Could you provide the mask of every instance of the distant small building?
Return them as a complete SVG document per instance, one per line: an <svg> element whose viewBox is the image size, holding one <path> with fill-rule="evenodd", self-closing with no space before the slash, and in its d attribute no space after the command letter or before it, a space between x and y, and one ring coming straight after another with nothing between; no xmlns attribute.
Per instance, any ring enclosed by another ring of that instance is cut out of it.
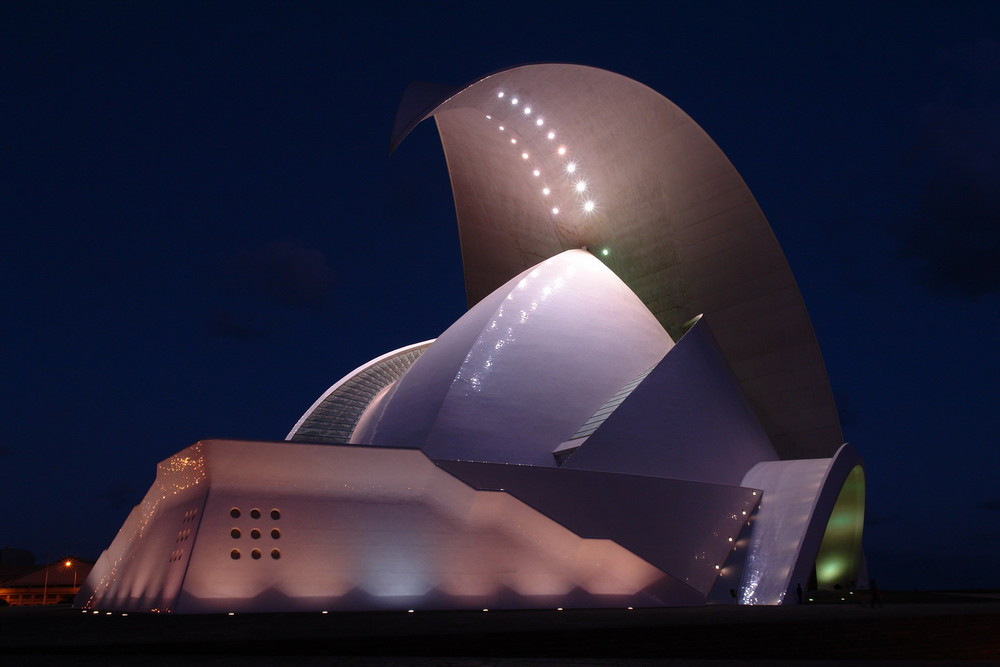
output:
<svg viewBox="0 0 1000 667"><path fill-rule="evenodd" d="M5 564L0 571L0 600L11 606L28 605L48 605L70 603L89 574L95 563L69 556L45 565L36 565L32 556L28 563Z"/></svg>

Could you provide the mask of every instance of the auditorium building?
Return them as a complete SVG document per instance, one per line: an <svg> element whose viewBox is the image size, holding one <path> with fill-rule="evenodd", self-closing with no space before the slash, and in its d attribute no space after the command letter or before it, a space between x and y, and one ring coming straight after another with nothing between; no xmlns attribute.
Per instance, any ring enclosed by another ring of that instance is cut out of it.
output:
<svg viewBox="0 0 1000 667"><path fill-rule="evenodd" d="M279 442L200 440L159 464L156 481L98 561L76 600L85 609L184 613L671 606L794 603L796 589L847 587L863 581L864 472L859 453L844 441L818 342L786 259L753 195L720 149L693 120L660 93L622 75L580 65L534 64L496 72L458 90L411 86L392 131L394 149L417 123L433 117L439 130L453 190L469 311L433 340L413 342L369 361L331 385Z"/></svg>

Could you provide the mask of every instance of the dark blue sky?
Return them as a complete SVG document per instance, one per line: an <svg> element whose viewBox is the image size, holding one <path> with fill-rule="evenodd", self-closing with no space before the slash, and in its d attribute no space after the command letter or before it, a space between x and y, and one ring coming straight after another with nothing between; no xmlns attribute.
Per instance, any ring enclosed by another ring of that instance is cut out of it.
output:
<svg viewBox="0 0 1000 667"><path fill-rule="evenodd" d="M1000 335L1000 7L993 2L827 3L374 3L336 10L332 3L18 3L0 4L0 204L4 395L0 407L0 545L28 548L42 561L71 553L96 559L153 479L156 463L199 438L281 439L314 399L347 371L392 348L439 335L465 308L456 228L446 170L433 124L424 124L390 158L389 134L400 95L413 79L462 85L494 70L526 62L563 61L599 66L635 78L677 102L720 144L755 193L797 276L824 352L847 437L866 456L870 520L865 539L871 571L886 588L1000 586L995 554L1000 547L1000 363L994 349Z"/></svg>

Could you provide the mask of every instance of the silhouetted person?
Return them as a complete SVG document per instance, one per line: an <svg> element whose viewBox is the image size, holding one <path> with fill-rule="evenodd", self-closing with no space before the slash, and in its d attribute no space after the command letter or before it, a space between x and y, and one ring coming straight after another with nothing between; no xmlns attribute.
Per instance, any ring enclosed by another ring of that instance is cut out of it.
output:
<svg viewBox="0 0 1000 667"><path fill-rule="evenodd" d="M883 605L880 597L880 593L875 579L872 579L869 584L869 587L871 599L871 608L875 608L876 604L880 607L884 606Z"/></svg>
<svg viewBox="0 0 1000 667"><path fill-rule="evenodd" d="M803 604L803 591L800 583L797 583L796 588L796 594L797 600L799 605Z"/></svg>

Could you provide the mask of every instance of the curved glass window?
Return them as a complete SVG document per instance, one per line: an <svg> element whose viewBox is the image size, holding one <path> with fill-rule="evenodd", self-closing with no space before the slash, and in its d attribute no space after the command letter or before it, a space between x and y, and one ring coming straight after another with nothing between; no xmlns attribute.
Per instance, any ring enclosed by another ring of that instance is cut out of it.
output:
<svg viewBox="0 0 1000 667"><path fill-rule="evenodd" d="M832 589L838 585L847 589L855 580L860 567L861 557L861 541L864 519L865 493L865 475L861 466L855 466L849 474L837 498L819 548L815 564L818 587L824 589Z"/></svg>

